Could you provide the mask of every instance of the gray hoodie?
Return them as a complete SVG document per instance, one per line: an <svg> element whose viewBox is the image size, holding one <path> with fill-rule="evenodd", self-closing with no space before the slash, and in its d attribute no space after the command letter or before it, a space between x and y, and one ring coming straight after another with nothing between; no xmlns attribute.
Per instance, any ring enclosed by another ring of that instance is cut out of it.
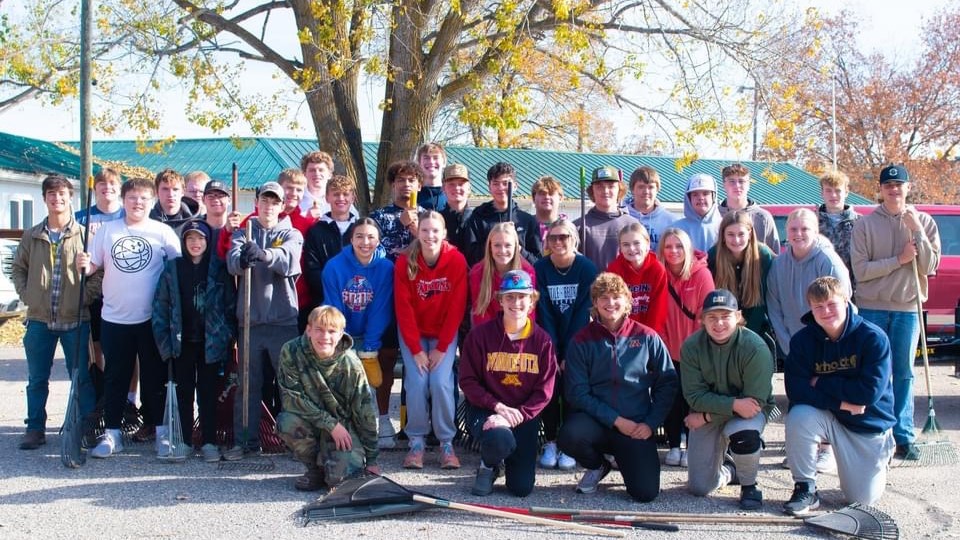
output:
<svg viewBox="0 0 960 540"><path fill-rule="evenodd" d="M255 215L248 218L252 223L252 240L268 252L268 262L260 261L251 266L250 326L254 326L263 324L280 325L297 325L298 309L298 299L294 283L301 272L300 262L303 242L302 234L294 228L288 218L283 218L273 228L264 229ZM240 276L239 291L244 290L243 271L240 265L240 253L245 240L243 227L239 227L232 233L231 246L227 254L227 262L229 273ZM238 320L243 318L242 292L238 294L237 311Z"/></svg>
<svg viewBox="0 0 960 540"><path fill-rule="evenodd" d="M846 267L827 238L819 236L810 251L801 260L793 256L793 247L788 245L785 252L774 259L767 278L766 300L768 317L773 328L778 343L785 354L789 354L790 338L806 325L800 319L810 310L806 298L806 290L810 283L818 277L829 276L836 277L841 283L848 298L852 294L849 277Z"/></svg>
<svg viewBox="0 0 960 540"><path fill-rule="evenodd" d="M684 195L684 217L674 222L673 226L685 231L690 238L694 248L706 252L715 245L718 237L721 218L716 200L716 192L714 188L714 203L703 217L699 216L691 204L689 194ZM696 175L688 181L688 190L693 179Z"/></svg>
<svg viewBox="0 0 960 540"><path fill-rule="evenodd" d="M658 201L652 212L644 214L630 205L627 208L629 214L641 223L648 231L650 238L650 252L656 252L660 236L665 229L673 225L680 217L663 207Z"/></svg>

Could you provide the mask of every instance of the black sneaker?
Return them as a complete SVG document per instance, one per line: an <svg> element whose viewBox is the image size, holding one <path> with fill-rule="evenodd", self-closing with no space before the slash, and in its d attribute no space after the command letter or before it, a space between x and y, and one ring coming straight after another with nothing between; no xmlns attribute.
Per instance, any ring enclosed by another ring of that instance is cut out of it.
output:
<svg viewBox="0 0 960 540"><path fill-rule="evenodd" d="M755 485L741 486L739 505L742 510L758 510L762 508L762 492Z"/></svg>
<svg viewBox="0 0 960 540"><path fill-rule="evenodd" d="M498 467L488 468L482 465L477 470L475 481L471 493L477 496L486 496L493 492L493 486L495 481L498 476Z"/></svg>
<svg viewBox="0 0 960 540"><path fill-rule="evenodd" d="M808 514L809 512L818 508L820 502L816 490L811 491L807 483L803 482L797 482L790 500L783 505L783 509L786 514L797 516L802 516Z"/></svg>
<svg viewBox="0 0 960 540"><path fill-rule="evenodd" d="M920 452L917 446L911 443L901 444L896 445L896 450L894 456L902 460L912 461L916 461L920 459Z"/></svg>

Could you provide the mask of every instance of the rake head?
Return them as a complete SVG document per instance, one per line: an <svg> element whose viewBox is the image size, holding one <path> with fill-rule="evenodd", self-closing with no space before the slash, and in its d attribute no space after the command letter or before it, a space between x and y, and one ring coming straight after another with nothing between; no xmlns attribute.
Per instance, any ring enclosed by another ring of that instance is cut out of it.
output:
<svg viewBox="0 0 960 540"><path fill-rule="evenodd" d="M272 472L275 468L275 462L270 458L251 458L240 461L220 461L217 467L219 471L238 471L258 473Z"/></svg>
<svg viewBox="0 0 960 540"><path fill-rule="evenodd" d="M806 524L831 532L845 534L857 538L872 540L899 540L899 529L894 520L887 514L875 508L855 503L837 511L805 519Z"/></svg>
<svg viewBox="0 0 960 540"><path fill-rule="evenodd" d="M167 384L167 392L163 423L167 428L167 435L169 439L170 447L170 451L168 455L158 458L163 461L170 462L184 462L192 452L192 445L184 440L180 416L179 406L176 391L176 385L171 378Z"/></svg>

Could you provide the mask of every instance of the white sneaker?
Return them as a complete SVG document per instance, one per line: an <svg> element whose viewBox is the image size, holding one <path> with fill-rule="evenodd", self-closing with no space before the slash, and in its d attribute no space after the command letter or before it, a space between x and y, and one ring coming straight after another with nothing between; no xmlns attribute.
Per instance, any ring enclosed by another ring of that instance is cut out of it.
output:
<svg viewBox="0 0 960 540"><path fill-rule="evenodd" d="M577 465L576 461L573 457L569 456L562 452L558 453L557 465L560 470L565 471L570 471L575 469Z"/></svg>
<svg viewBox="0 0 960 540"><path fill-rule="evenodd" d="M383 449L391 449L396 447L396 432L388 416L382 416L379 418L378 437L378 448Z"/></svg>
<svg viewBox="0 0 960 540"><path fill-rule="evenodd" d="M105 458L109 457L113 454L123 451L122 437L119 429L108 429L100 438L99 443L91 451L91 456L97 458Z"/></svg>
<svg viewBox="0 0 960 540"><path fill-rule="evenodd" d="M156 435L155 450L159 459L166 459L170 457L172 449L172 446L169 440L167 426L156 426Z"/></svg>
<svg viewBox="0 0 960 540"><path fill-rule="evenodd" d="M685 468L689 467L688 466L688 459L687 450L682 450L681 452L680 463L680 467Z"/></svg>
<svg viewBox="0 0 960 540"><path fill-rule="evenodd" d="M816 461L816 469L818 473L835 473L837 470L837 466L834 454L831 445L822 445L818 451Z"/></svg>
<svg viewBox="0 0 960 540"><path fill-rule="evenodd" d="M675 447L669 449L665 457L664 463L669 466L679 466L681 461L681 451L679 447Z"/></svg>
<svg viewBox="0 0 960 540"><path fill-rule="evenodd" d="M547 442L544 446L539 462L539 464L542 468L551 469L557 467L559 458L557 446L555 442Z"/></svg>

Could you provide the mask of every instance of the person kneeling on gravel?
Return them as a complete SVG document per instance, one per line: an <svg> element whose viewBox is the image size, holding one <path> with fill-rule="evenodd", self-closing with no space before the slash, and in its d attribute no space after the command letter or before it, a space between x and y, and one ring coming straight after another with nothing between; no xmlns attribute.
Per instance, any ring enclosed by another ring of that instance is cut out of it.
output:
<svg viewBox="0 0 960 540"><path fill-rule="evenodd" d="M787 514L804 515L820 506L816 488L816 451L818 442L829 440L834 446L841 489L846 500L871 506L882 496L885 487L887 467L895 446L892 430L895 423L891 347L887 336L881 329L854 312L844 288L835 277L819 277L807 288L806 297L811 310L802 320L807 325L792 336L784 377L786 392L791 404L786 420L786 450L795 486L792 497L783 507Z"/></svg>
<svg viewBox="0 0 960 540"><path fill-rule="evenodd" d="M307 471L296 481L295 488L304 491L320 490L324 485L332 488L347 478L363 471L378 474L377 420L363 365L352 349L352 338L344 333L346 322L342 312L330 306L319 306L310 313L304 335L284 344L280 354L278 379L283 409L277 419L277 431L297 459L306 465Z"/></svg>
<svg viewBox="0 0 960 540"><path fill-rule="evenodd" d="M762 435L767 419L775 404L772 395L772 380L774 364L770 350L760 336L745 327L736 297L727 289L716 289L705 297L701 314L702 329L690 336L683 344L681 350L681 383L683 395L691 407L684 424L690 429L688 444L688 490L696 496L705 496L723 485L737 483L741 484L740 509L755 510L762 508L762 493L755 485L763 443Z"/></svg>

